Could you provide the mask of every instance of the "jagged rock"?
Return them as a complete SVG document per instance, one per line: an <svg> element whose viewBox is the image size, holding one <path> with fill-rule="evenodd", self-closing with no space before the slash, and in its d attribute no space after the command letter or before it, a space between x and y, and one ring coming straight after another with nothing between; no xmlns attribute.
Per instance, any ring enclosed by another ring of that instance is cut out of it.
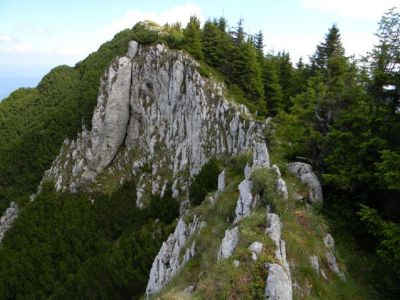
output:
<svg viewBox="0 0 400 300"><path fill-rule="evenodd" d="M84 129L74 142L66 139L60 153L46 173L44 179L54 181L57 190L76 192L81 189L94 191L102 187L96 183L97 178L106 172L118 182L123 178L128 180L132 174L139 178L144 173L143 168L148 165L151 170L143 179L144 186L141 197L148 192L161 193L160 189L166 181L171 182L174 197L185 194L189 176L197 174L201 168L211 157L236 154L246 151L251 147L253 140L262 138L268 122L262 123L254 120L245 106L237 104L224 98L224 85L210 78L203 78L198 71L198 63L181 51L171 50L162 45L150 46L138 45L135 41L131 41L126 55L114 60L101 79L97 104L93 115L91 131ZM266 147L260 144L257 156L257 164L266 165ZM138 207L146 202L139 198Z"/></svg>
<svg viewBox="0 0 400 300"><path fill-rule="evenodd" d="M268 274L267 281L265 289L265 299L274 300L292 300L292 286L291 281L288 275L285 271L283 267L277 264L268 264Z"/></svg>
<svg viewBox="0 0 400 300"><path fill-rule="evenodd" d="M282 266L291 287L291 279L289 263L288 263L286 255L286 246L285 242L281 238L281 231L282 231L281 227L282 225L279 217L277 214L269 212L269 207L267 207L267 222L268 226L266 232L275 244L276 245L275 256L278 261ZM282 299L280 298L273 298L276 299ZM292 293L290 290L290 294ZM268 281L267 284L268 287Z"/></svg>
<svg viewBox="0 0 400 300"><path fill-rule="evenodd" d="M220 192L224 192L225 190L225 170L224 170L219 174L218 179L218 191Z"/></svg>
<svg viewBox="0 0 400 300"><path fill-rule="evenodd" d="M236 207L235 211L236 217L234 223L238 222L243 218L249 215L250 215L251 210L253 207L253 197L251 191L252 186L252 182L248 179L244 179L238 186L239 190L239 198L238 198Z"/></svg>
<svg viewBox="0 0 400 300"><path fill-rule="evenodd" d="M313 255L311 255L309 259L310 263L312 267L315 271L318 275L319 273L319 269L320 271L319 265L319 261L317 256Z"/></svg>
<svg viewBox="0 0 400 300"><path fill-rule="evenodd" d="M334 273L340 277L343 281L347 281L346 280L345 274L341 271L340 270L336 260L336 258L334 254L335 250L334 240L332 236L328 233L323 239L326 247L327 248L326 257L328 264L329 269Z"/></svg>
<svg viewBox="0 0 400 300"><path fill-rule="evenodd" d="M189 209L190 205L190 200L185 200L180 203L179 212L181 216Z"/></svg>
<svg viewBox="0 0 400 300"><path fill-rule="evenodd" d="M181 249L185 247L187 242L197 229L199 225L199 220L195 215L192 222L187 226L181 217L174 232L174 233L169 236L166 242L164 242L152 265L146 290L146 293L150 294L159 291L175 274L195 253L195 243L192 243L191 247L187 248L184 257L180 260L180 255Z"/></svg>
<svg viewBox="0 0 400 300"><path fill-rule="evenodd" d="M10 205L5 211L0 219L0 244L3 239L6 233L12 226L14 222L18 217L19 213L19 206L15 202L11 202Z"/></svg>
<svg viewBox="0 0 400 300"><path fill-rule="evenodd" d="M297 177L302 181L300 182L306 183L309 187L309 198L312 203L323 203L323 197L321 185L317 177L313 171L311 165L305 163L299 162L288 163L288 170Z"/></svg>
<svg viewBox="0 0 400 300"><path fill-rule="evenodd" d="M232 229L228 230L225 231L225 235L220 246L220 248L218 254L218 260L228 258L231 256L239 241L239 231L238 226L237 226Z"/></svg>
<svg viewBox="0 0 400 300"><path fill-rule="evenodd" d="M269 155L267 147L265 143L255 143L257 142L253 143L253 168L256 167L270 168L270 164Z"/></svg>

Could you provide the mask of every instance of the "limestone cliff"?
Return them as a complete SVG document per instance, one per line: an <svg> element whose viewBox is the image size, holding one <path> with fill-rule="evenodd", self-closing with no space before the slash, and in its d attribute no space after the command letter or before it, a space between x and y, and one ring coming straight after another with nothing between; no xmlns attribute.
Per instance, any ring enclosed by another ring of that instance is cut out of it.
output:
<svg viewBox="0 0 400 300"><path fill-rule="evenodd" d="M198 63L181 51L168 50L162 43L155 46L143 46L132 40L126 55L115 59L101 79L97 104L93 115L91 131L84 128L75 140L66 139L59 155L45 175L45 180L53 180L57 190L75 192L79 190L91 191L110 188L134 177L137 182L137 205L141 207L144 203L143 195L149 192L162 195L167 184L171 184L175 196L184 195L189 178L199 172L200 168L213 156L237 154L248 149L257 136L261 136L266 125L253 120L246 107L230 101L226 98L224 85L214 80L201 76L198 70Z"/></svg>

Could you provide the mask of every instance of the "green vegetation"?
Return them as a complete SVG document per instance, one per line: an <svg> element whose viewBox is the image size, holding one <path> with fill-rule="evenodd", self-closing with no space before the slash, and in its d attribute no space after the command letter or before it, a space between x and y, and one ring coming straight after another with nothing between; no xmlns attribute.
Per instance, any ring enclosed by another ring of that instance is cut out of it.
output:
<svg viewBox="0 0 400 300"><path fill-rule="evenodd" d="M370 285L363 281L364 275L360 276L359 270L355 268L346 270L347 283L345 283L336 275L329 270L326 258L326 249L323 239L329 228L324 217L312 208L291 198L286 202L276 193L275 188L276 174L266 169L258 169L252 172L253 192L261 192L261 200L259 204L252 212L250 216L243 219L239 224L239 243L230 258L217 261L218 250L226 229L232 228L236 203L238 196L238 186L244 176L243 169L247 161L247 155L232 157L226 165L226 192L213 193L216 200L215 205L205 200L198 206L194 207L190 214L200 216L207 224L196 237L196 254L183 268L162 291L160 295L161 299L264 299L265 282L268 274L265 264L276 262L275 252L276 246L265 232L267 226L266 211L267 203L280 217L283 225L282 230L282 238L285 242L293 280L296 280L297 286L293 291L295 299L378 299ZM295 193L301 194L305 193L303 185L294 177L283 174L284 178L288 184L291 196ZM319 258L320 266L329 279L325 279L316 273L310 264L309 255L315 255ZM255 241L263 243L263 249L256 262L252 260L251 253L247 248ZM346 256L342 255L341 247L337 247L336 255L341 268L344 269L344 259L348 260L347 255L354 255L345 251ZM192 294L183 293L184 288L194 285L194 290ZM234 267L233 260L239 260L239 267ZM238 172L238 165L242 165L242 171Z"/></svg>
<svg viewBox="0 0 400 300"><path fill-rule="evenodd" d="M212 159L204 165L200 171L194 178L190 188L189 194L189 198L192 204L197 205L201 203L204 199L205 195L211 191L216 189L218 184L218 176L221 170L216 159Z"/></svg>
<svg viewBox="0 0 400 300"><path fill-rule="evenodd" d="M174 221L179 213L179 207L168 192L162 199L154 196L148 208L141 210L136 207L136 189L134 183L127 183L110 196L98 195L93 205L85 194L72 195L55 193L51 184L46 185L43 192L29 205L25 208L4 240L0 250L0 299L42 299L46 298L63 299L116 299L138 298L143 294L152 262L162 243L174 228Z"/></svg>

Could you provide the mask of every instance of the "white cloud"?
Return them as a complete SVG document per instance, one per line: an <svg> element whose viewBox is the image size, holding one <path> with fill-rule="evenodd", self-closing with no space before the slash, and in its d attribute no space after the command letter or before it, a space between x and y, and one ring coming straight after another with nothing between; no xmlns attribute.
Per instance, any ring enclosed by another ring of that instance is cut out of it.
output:
<svg viewBox="0 0 400 300"><path fill-rule="evenodd" d="M133 27L137 22L147 20L151 20L156 22L162 25L166 23L172 23L179 22L185 26L189 20L191 15L195 15L202 20L202 16L200 7L191 3L187 3L179 6L174 6L167 10L159 13L150 12L146 12L139 10L131 10L126 13L121 17L115 20L105 28L105 34L109 39L115 34L120 31L124 29Z"/></svg>
<svg viewBox="0 0 400 300"><path fill-rule="evenodd" d="M334 13L344 17L353 18L361 18L368 19L377 20L390 8L399 6L399 0L301 0L301 5L304 7L321 11Z"/></svg>
<svg viewBox="0 0 400 300"><path fill-rule="evenodd" d="M30 44L22 42L16 37L12 35L0 35L0 53L23 53L31 50L32 48Z"/></svg>

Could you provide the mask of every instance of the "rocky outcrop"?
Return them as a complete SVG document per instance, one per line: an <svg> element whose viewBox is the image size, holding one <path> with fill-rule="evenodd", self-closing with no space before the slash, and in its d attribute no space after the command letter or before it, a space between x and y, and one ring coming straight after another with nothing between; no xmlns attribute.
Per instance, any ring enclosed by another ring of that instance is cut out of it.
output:
<svg viewBox="0 0 400 300"><path fill-rule="evenodd" d="M276 245L275 256L279 264L269 264L269 269L265 291L266 299L292 299L292 287L290 271L289 265L287 261L286 254L286 246L285 242L281 238L281 228L282 224L278 215L274 213L270 213L268 207L267 212L267 222L268 226L266 232L275 244Z"/></svg>
<svg viewBox="0 0 400 300"><path fill-rule="evenodd" d="M218 260L223 259L229 258L231 256L239 241L239 230L238 226L237 226L233 228L225 231L225 235L220 246L218 254Z"/></svg>
<svg viewBox="0 0 400 300"><path fill-rule="evenodd" d="M19 213L19 208L17 204L13 202L12 201L10 205L5 211L0 219L0 244L1 242L5 236L6 232L11 228L14 222L18 217Z"/></svg>
<svg viewBox="0 0 400 300"><path fill-rule="evenodd" d="M162 194L167 184L171 184L174 197L184 194L191 176L197 174L202 166L213 156L237 154L250 148L254 140L262 136L266 124L253 120L246 107L227 100L224 95L225 87L212 79L204 79L197 70L198 63L181 51L170 50L160 44L153 46L143 46L131 41L126 56L115 59L101 79L97 104L94 111L91 131L84 129L73 142L66 139L60 153L43 179L55 181L56 190L74 192L81 190L91 191L102 188L102 178L112 178L118 184L133 177L142 178L137 200L139 207L145 205L143 198L147 193ZM265 153L266 147L260 144L257 148L257 165L266 166Z"/></svg>
<svg viewBox="0 0 400 300"><path fill-rule="evenodd" d="M187 226L181 217L174 232L174 233L169 236L166 242L164 242L152 265L146 290L147 294L157 293L176 273L189 259L195 255L195 243L193 242L191 246L187 248L184 255L181 259L180 256L182 249L186 247L187 242L199 227L199 220L195 215L192 222Z"/></svg>
<svg viewBox="0 0 400 300"><path fill-rule="evenodd" d="M224 170L219 174L218 179L218 191L220 192L224 192L225 190L225 170Z"/></svg>
<svg viewBox="0 0 400 300"><path fill-rule="evenodd" d="M265 290L265 299L274 300L292 300L292 287L290 279L288 275L282 266L278 264L268 264L268 276L266 285Z"/></svg>
<svg viewBox="0 0 400 300"><path fill-rule="evenodd" d="M334 254L335 252L335 246L333 237L328 233L323 239L326 247L327 248L326 257L328 264L329 269L338 276L344 281L346 280L345 274L340 270L336 260L336 258Z"/></svg>
<svg viewBox="0 0 400 300"><path fill-rule="evenodd" d="M312 170L311 165L305 163L299 162L288 163L288 170L303 182L309 186L309 199L311 203L323 203L323 197L321 185L316 174Z"/></svg>
<svg viewBox="0 0 400 300"><path fill-rule="evenodd" d="M255 167L270 168L270 164L269 155L266 144L264 143L256 143L256 141L253 145L253 168Z"/></svg>
<svg viewBox="0 0 400 300"><path fill-rule="evenodd" d="M251 188L252 190L252 183L249 179L244 179L239 185L238 187L239 191L239 198L238 198L236 207L235 211L236 217L234 222L236 223L240 221L241 219L250 215L251 211L254 206L252 193Z"/></svg>

